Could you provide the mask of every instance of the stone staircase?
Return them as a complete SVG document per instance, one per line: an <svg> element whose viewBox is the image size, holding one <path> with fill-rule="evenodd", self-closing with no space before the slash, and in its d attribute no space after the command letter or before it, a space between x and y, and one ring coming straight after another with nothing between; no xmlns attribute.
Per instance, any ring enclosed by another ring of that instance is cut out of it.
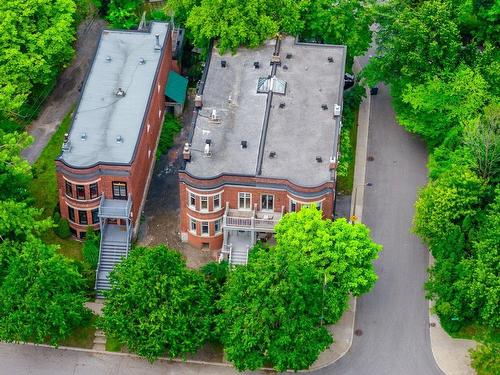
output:
<svg viewBox="0 0 500 375"><path fill-rule="evenodd" d="M229 264L232 265L246 265L248 260L249 246L242 247L238 248L234 248L232 245L231 248L229 256Z"/></svg>
<svg viewBox="0 0 500 375"><path fill-rule="evenodd" d="M100 259L99 266L96 278L96 288L98 297L102 297L104 290L110 290L110 284L108 279L108 275L117 263L121 262L122 258L127 256L129 246L127 242L108 240L104 238L101 244Z"/></svg>

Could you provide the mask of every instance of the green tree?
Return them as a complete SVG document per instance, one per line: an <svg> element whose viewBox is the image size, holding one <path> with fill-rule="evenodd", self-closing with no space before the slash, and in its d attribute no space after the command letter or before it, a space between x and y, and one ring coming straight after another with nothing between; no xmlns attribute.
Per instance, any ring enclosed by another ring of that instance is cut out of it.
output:
<svg viewBox="0 0 500 375"><path fill-rule="evenodd" d="M20 156L20 152L31 143L32 138L26 133L16 133L18 132L5 133L0 129L0 200L5 200L11 198L17 200L22 200L28 198L28 185L32 178L31 168L28 162Z"/></svg>
<svg viewBox="0 0 500 375"><path fill-rule="evenodd" d="M348 61L346 65L348 68L352 65L354 57L362 55L369 47L372 40L372 33L369 26L374 22L373 6L375 2L371 0L361 2L357 0L342 0L334 2L326 0L315 0L309 2L303 13L304 28L301 33L301 37L306 40L313 40L317 42L341 45L347 45Z"/></svg>
<svg viewBox="0 0 500 375"><path fill-rule="evenodd" d="M458 70L452 73L443 73L441 77L435 77L422 84L414 85L410 83L403 90L401 98L405 105L399 106L398 117L399 122L409 130L422 136L431 147L441 144L450 130L454 127L460 127L476 118L490 96L486 82L480 74L465 66L461 66Z"/></svg>
<svg viewBox="0 0 500 375"><path fill-rule="evenodd" d="M32 240L38 237L49 229L53 227L52 219L48 218L40 220L41 210L31 207L26 202L16 202L12 200L2 201L0 199L0 243L9 240L15 242L22 242Z"/></svg>
<svg viewBox="0 0 500 375"><path fill-rule="evenodd" d="M139 24L140 18L138 9L143 2L143 0L110 0L107 18L113 28L124 29L128 29L135 28Z"/></svg>
<svg viewBox="0 0 500 375"><path fill-rule="evenodd" d="M470 275L470 278L464 280L462 287L467 290L467 298L471 308L476 312L477 320L489 327L496 328L500 328L500 269L499 265L500 255L500 187L496 188L496 198L494 202L486 207L486 214L482 220L479 227L472 236L472 257L467 259L463 263L464 272Z"/></svg>
<svg viewBox="0 0 500 375"><path fill-rule="evenodd" d="M75 4L73 0L10 0L0 2L0 67L0 109L11 116L15 115L21 106L28 98L35 88L39 89L53 81L61 68L71 60L74 52L72 46L74 40L75 28L74 22Z"/></svg>
<svg viewBox="0 0 500 375"><path fill-rule="evenodd" d="M83 248L83 257L85 261L91 269L95 270L99 261L100 240L100 236L93 231L93 227L89 226L87 229L85 242Z"/></svg>
<svg viewBox="0 0 500 375"><path fill-rule="evenodd" d="M217 324L227 357L240 372L247 369L254 370L269 363L278 371L289 369L297 370L307 368L314 362L321 352L331 344L332 339L326 328L320 325L324 299L322 277L312 265L299 257L294 256L287 251L279 248L272 248L268 251L263 250L252 252L248 265L236 268L230 274L219 305L223 312L217 318Z"/></svg>
<svg viewBox="0 0 500 375"><path fill-rule="evenodd" d="M164 354L171 358L181 356L194 352L204 343L210 332L210 326L212 319L211 294L202 276L198 273L187 268L184 260L180 254L161 245L153 248L135 248L110 274L111 290L106 293L106 303L103 309L103 315L99 325L108 335L127 345L128 349L152 361Z"/></svg>
<svg viewBox="0 0 500 375"><path fill-rule="evenodd" d="M414 220L414 230L430 247L431 251L435 258L440 259L444 256L443 249L439 244L450 244L446 241L455 230L462 234L462 229L470 228L470 222L475 216L481 207L486 191L485 183L466 166L454 166L448 173L444 173L437 179L429 183L425 188L420 191L416 206L416 212ZM445 252L447 246L443 246Z"/></svg>
<svg viewBox="0 0 500 375"><path fill-rule="evenodd" d="M472 367L476 370L477 375L493 375L500 374L500 344L496 342L489 342L484 344L479 345L475 350L470 350L472 362L471 363Z"/></svg>
<svg viewBox="0 0 500 375"><path fill-rule="evenodd" d="M497 182L500 177L500 104L493 104L485 108L483 117L466 127L464 137L464 143L472 155L475 161L474 165L477 172L483 179L491 179Z"/></svg>
<svg viewBox="0 0 500 375"><path fill-rule="evenodd" d="M280 221L276 227L276 239L278 246L292 253L296 253L315 266L325 277L326 288L329 304L325 318L330 324L338 320L346 309L349 294L358 296L369 291L374 285L377 279L373 263L382 247L371 240L369 230L364 224L350 224L344 219L332 220L323 220L321 212L314 207L302 208L300 212L287 214Z"/></svg>
<svg viewBox="0 0 500 375"><path fill-rule="evenodd" d="M279 31L296 35L303 29L301 14L308 1L280 0L276 1L262 0L249 0L244 2L237 0L224 1L214 0L201 0L200 5L194 6L189 14L186 25L194 37L194 44L201 47L207 46L210 39L214 38L218 39L217 47L221 53L229 49L234 51L242 45L253 48L259 46L267 39L275 36Z"/></svg>
<svg viewBox="0 0 500 375"><path fill-rule="evenodd" d="M69 335L72 330L89 318L90 311L84 307L85 298L83 292L83 284L82 279L74 264L57 253L55 246L49 246L42 243L38 240L32 240L22 244L22 251L11 260L7 270L0 269L0 274L7 274L4 278L0 280L0 340L11 342L28 342L43 343L47 342L54 345Z"/></svg>
<svg viewBox="0 0 500 375"><path fill-rule="evenodd" d="M439 0L433 0L417 2L394 0L380 6L378 20L380 28L377 34L377 41L380 57L372 60L368 68L371 85L381 80L390 83L397 94L408 83L416 84L425 82L443 71L453 71L460 60L459 53L461 46L459 29L453 15L453 8L450 2Z"/></svg>

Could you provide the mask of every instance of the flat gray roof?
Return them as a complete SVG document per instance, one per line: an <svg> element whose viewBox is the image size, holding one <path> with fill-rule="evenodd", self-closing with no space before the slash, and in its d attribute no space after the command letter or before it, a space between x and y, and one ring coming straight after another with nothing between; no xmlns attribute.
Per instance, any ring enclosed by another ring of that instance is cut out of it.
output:
<svg viewBox="0 0 500 375"><path fill-rule="evenodd" d="M337 158L338 137L340 125L340 116L334 116L334 104L342 106L343 82L346 48L342 46L320 45L296 43L295 38L287 37L281 40L280 52L281 65L274 69L276 78L287 82L284 96L275 92L267 104L268 94L257 92L258 79L270 76L273 70L270 64L277 41L273 40L256 49L239 49L235 55L227 54L222 56L213 48L203 93L203 106L197 118L192 139L191 162L186 164L186 171L193 176L207 178L223 174L258 175L264 177L283 178L302 186L317 186L332 179L329 162ZM203 152L207 138L211 140L211 156L207 157ZM220 121L211 121L210 117L214 108ZM254 62L259 62L261 69L254 69ZM241 141L247 141L247 148L241 148ZM226 61L226 68L221 67L221 60ZM281 90L282 86L276 82L274 87ZM269 111L266 119L266 103ZM328 107L325 111L322 107L323 103ZM317 163L318 155L322 161ZM274 158L269 156L272 151Z"/></svg>
<svg viewBox="0 0 500 375"><path fill-rule="evenodd" d="M169 27L168 23L152 22L149 32L113 30L103 30L102 35L75 114L69 135L70 143L70 151L64 151L60 157L66 164L76 167L86 167L101 163L127 164L131 162L148 103L150 94L161 56L161 50L155 48L156 41L155 34L159 34L159 43L163 46ZM125 92L125 96L117 96L116 91L121 88ZM121 136L121 142L117 142L117 136Z"/></svg>

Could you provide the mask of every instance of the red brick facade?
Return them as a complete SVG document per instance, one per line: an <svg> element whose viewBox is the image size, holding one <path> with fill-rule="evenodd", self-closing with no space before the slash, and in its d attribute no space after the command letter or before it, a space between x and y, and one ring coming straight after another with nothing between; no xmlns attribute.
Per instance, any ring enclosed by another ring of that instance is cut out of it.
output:
<svg viewBox="0 0 500 375"><path fill-rule="evenodd" d="M223 244L222 221L227 203L231 209L239 209L239 193L251 193L251 209L262 211L261 203L262 194L273 195L273 212L286 213L294 209L298 212L303 204L309 204L320 203L324 218L331 218L333 214L334 190L334 183L330 182L314 188L302 187L285 180L263 178L259 177L230 176L226 175L213 179L196 179L190 176L185 171L180 171L180 225L183 236L192 245L198 248L207 247L211 250L219 250ZM208 224L208 234L202 234L202 223ZM196 228L192 231L191 224L192 220L196 221ZM206 203L206 209L202 207L202 198ZM219 231L215 231L217 221L219 225ZM215 208L214 202L219 202ZM194 203L190 200L194 198Z"/></svg>
<svg viewBox="0 0 500 375"><path fill-rule="evenodd" d="M155 155L165 111L165 88L168 72L175 68L171 53L172 49L170 33L167 33L166 40L162 49L161 61L150 93L149 101L136 146L133 159L129 165L100 164L87 168L74 168L65 164L62 160L56 160L57 178L59 193L60 212L63 218L68 219L74 235L81 238L88 225L92 225L92 210L99 207L101 193L107 199L113 199L113 183L121 182L126 184L127 194L131 195L132 200L131 219L135 234L140 223L138 219L143 208L155 160ZM97 197L91 198L89 186L97 182ZM77 191L77 185L84 185L84 195L78 200ZM88 224L82 223L78 211L83 211L82 218L86 215ZM72 197L66 189L66 181L72 186ZM73 208L75 213L74 219L69 217L70 211L69 207ZM96 230L99 225L97 220L93 225Z"/></svg>

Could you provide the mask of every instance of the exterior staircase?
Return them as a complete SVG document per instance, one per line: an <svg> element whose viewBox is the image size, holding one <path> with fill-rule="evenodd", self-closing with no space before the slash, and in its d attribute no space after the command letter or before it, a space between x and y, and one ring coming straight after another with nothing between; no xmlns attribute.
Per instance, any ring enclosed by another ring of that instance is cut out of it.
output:
<svg viewBox="0 0 500 375"><path fill-rule="evenodd" d="M103 239L101 245L100 258L98 270L96 277L96 287L98 296L102 296L102 290L110 290L110 284L108 279L108 275L121 260L128 255L129 246L127 242L109 240Z"/></svg>
<svg viewBox="0 0 500 375"><path fill-rule="evenodd" d="M249 246L248 245L244 247L240 247L236 248L232 246L230 246L229 259L229 264L232 265L246 265L248 261Z"/></svg>

